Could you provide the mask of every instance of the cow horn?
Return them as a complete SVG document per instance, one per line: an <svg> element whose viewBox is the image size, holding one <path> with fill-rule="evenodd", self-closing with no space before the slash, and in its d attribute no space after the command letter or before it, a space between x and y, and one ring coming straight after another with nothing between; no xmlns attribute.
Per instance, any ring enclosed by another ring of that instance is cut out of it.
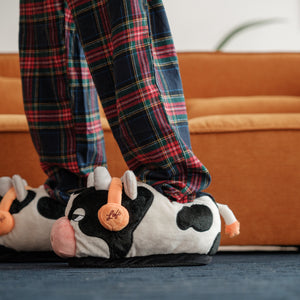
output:
<svg viewBox="0 0 300 300"><path fill-rule="evenodd" d="M28 193L26 189L26 181L22 179L19 175L14 175L12 178L12 183L16 193L17 200L22 201L25 199Z"/></svg>
<svg viewBox="0 0 300 300"><path fill-rule="evenodd" d="M4 196L12 186L12 181L10 177L1 177L0 180L0 196Z"/></svg>
<svg viewBox="0 0 300 300"><path fill-rule="evenodd" d="M110 175L108 171L105 167L96 167L94 171L94 181L95 189L98 190L109 190L110 185L112 180Z"/></svg>
<svg viewBox="0 0 300 300"><path fill-rule="evenodd" d="M92 172L88 175L87 182L87 188L93 187L94 185L94 172Z"/></svg>
<svg viewBox="0 0 300 300"><path fill-rule="evenodd" d="M132 171L128 170L123 174L122 181L124 185L124 189L127 196L132 200L136 199L137 197L137 182L136 177Z"/></svg>

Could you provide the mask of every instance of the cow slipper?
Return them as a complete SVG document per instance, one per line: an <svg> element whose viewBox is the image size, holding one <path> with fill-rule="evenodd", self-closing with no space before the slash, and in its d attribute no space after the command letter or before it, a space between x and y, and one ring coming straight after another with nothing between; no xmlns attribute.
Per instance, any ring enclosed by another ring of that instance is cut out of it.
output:
<svg viewBox="0 0 300 300"><path fill-rule="evenodd" d="M62 258L67 258L71 267L137 267L170 266L203 265L207 264L211 261L211 257L217 252L220 241L221 224L220 212L224 217L227 226L226 231L231 237L239 233L239 224L228 206L217 204L210 195L204 193L192 202L183 204L171 201L147 184L138 182L132 171L126 171L122 178L112 178L104 167L98 167L89 175L87 188L78 191L71 195L64 216L55 222L51 232L51 241L54 252Z"/></svg>
<svg viewBox="0 0 300 300"><path fill-rule="evenodd" d="M43 186L34 189L27 186L26 181L22 179L19 175L14 175L12 178L6 177L0 177L0 262L27 261L36 261L52 259L55 255L53 254L50 239L51 228L56 220L64 215L65 205L49 197ZM45 252L40 257L39 252Z"/></svg>

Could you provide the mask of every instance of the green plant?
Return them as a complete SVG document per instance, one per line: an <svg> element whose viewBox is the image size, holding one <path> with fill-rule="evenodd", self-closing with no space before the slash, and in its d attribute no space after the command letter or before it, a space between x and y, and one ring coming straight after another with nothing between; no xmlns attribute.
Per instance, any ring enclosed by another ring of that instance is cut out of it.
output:
<svg viewBox="0 0 300 300"><path fill-rule="evenodd" d="M222 39L217 46L215 50L218 51L222 51L222 50L229 42L231 40L237 35L244 31L252 28L266 25L270 25L276 23L282 22L284 20L280 18L271 18L273 19L269 19L254 21L247 22L240 25L236 27L227 33Z"/></svg>

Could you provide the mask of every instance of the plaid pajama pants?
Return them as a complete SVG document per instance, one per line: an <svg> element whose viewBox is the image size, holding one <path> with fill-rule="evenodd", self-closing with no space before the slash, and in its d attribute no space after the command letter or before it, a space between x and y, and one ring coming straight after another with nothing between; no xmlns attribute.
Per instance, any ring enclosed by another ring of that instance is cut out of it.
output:
<svg viewBox="0 0 300 300"><path fill-rule="evenodd" d="M20 20L19 43L20 63L23 88L24 105L32 139L40 158L41 166L49 178L45 185L52 196L65 200L68 198L67 190L83 186L89 173L97 166L106 164L106 159L97 98L98 94L115 138L129 168L134 171L140 180L149 184L173 200L180 202L192 201L210 182L210 176L207 170L191 150L186 111L177 58L162 0L20 0Z"/></svg>

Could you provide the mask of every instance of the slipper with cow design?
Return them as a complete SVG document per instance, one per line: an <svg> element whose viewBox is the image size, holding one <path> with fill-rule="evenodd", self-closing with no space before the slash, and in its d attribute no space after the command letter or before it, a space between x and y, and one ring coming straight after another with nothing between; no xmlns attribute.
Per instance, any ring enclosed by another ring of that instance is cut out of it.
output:
<svg viewBox="0 0 300 300"><path fill-rule="evenodd" d="M43 186L36 188L32 188L28 187L26 181L22 179L19 175L14 175L12 178L6 177L0 177L0 262L27 261L52 261L57 256L53 254L50 239L51 228L56 220L64 215L65 205L49 197Z"/></svg>
<svg viewBox="0 0 300 300"><path fill-rule="evenodd" d="M227 206L217 204L212 197L205 193L191 203L180 204L176 202L172 202L149 185L138 182L132 171L126 171L122 179L111 178L107 170L101 166L89 175L87 188L79 191L71 196L67 206L65 216L56 221L51 231L51 241L53 249L57 255L68 259L70 266L79 267L137 267L203 265L210 263L212 257L217 251L220 241L220 233L221 229L220 212L225 216L225 222L230 225L227 230L231 236L238 234L239 224Z"/></svg>

